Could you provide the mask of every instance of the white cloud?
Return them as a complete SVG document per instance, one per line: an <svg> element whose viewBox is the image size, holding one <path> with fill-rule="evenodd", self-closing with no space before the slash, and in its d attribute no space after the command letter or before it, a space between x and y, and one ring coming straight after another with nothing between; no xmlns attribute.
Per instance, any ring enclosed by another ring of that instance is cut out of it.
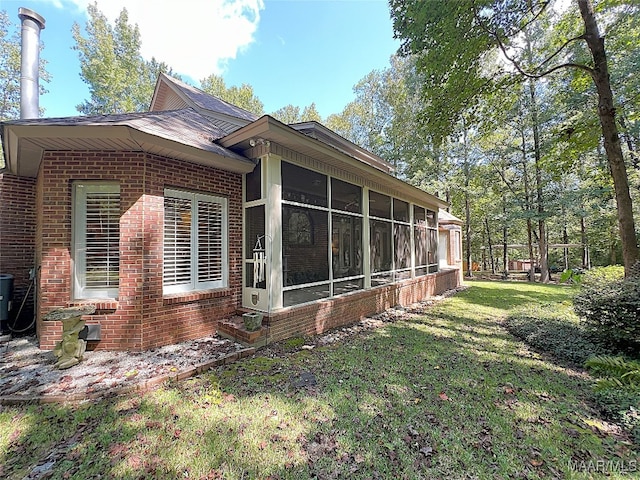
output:
<svg viewBox="0 0 640 480"><path fill-rule="evenodd" d="M185 0L179 1L155 0L98 0L98 8L113 23L124 7L127 9L130 24L138 24L142 42L141 55L149 61L152 57L167 64L175 71L199 81L213 73L221 74L226 63L234 58L254 41L254 35L258 27L261 12L264 8L263 0ZM84 9L90 0L67 0Z"/></svg>

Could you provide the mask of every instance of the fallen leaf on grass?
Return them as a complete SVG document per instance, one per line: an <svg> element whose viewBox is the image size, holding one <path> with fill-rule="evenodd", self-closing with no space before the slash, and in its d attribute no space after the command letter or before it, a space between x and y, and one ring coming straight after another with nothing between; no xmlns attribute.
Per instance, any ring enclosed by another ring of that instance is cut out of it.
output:
<svg viewBox="0 0 640 480"><path fill-rule="evenodd" d="M132 468L133 469L140 469L143 464L141 457L137 456L138 455L133 455L128 458L127 461L128 466Z"/></svg>
<svg viewBox="0 0 640 480"><path fill-rule="evenodd" d="M431 456L434 452L432 447L428 446L426 446L422 448L418 451L422 454L426 457L427 457Z"/></svg>
<svg viewBox="0 0 640 480"><path fill-rule="evenodd" d="M450 400L448 396L447 396L445 392L440 392L438 395L441 400L445 401Z"/></svg>
<svg viewBox="0 0 640 480"><path fill-rule="evenodd" d="M535 467L539 467L543 465L544 463L545 462L541 459L539 458L530 458L529 461L530 464Z"/></svg>

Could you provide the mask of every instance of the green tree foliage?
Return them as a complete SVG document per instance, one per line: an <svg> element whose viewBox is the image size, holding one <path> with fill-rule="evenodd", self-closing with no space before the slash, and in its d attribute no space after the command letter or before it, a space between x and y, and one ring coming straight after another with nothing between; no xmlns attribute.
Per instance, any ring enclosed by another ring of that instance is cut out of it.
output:
<svg viewBox="0 0 640 480"><path fill-rule="evenodd" d="M481 95L509 82L508 68L523 77L538 78L570 69L577 78L591 78L592 98L597 98L600 128L614 185L620 235L625 266L628 272L633 272L632 266L638 259L638 248L634 227L633 208L623 156L618 136L609 78L607 57L591 0L579 0L565 12L554 12L549 6L549 2L476 0L461 0L454 2L423 2L419 0L391 0L390 5L396 35L402 39L402 53L419 55L418 68L424 76L425 118L432 131L448 134L465 111L476 109ZM638 3L618 0L599 4L599 20L608 27L617 23L617 19L629 14L637 17ZM541 146L536 138L536 180L538 191L538 215L544 214L538 174L541 170ZM526 39L534 27L541 31L550 31L554 34L532 44ZM498 51L503 61L490 63L486 60ZM539 219L542 238L543 220ZM637 47L626 47L625 53Z"/></svg>
<svg viewBox="0 0 640 480"><path fill-rule="evenodd" d="M355 99L346 106L341 113L332 115L327 118L327 126L344 137L382 157L394 166L396 175L410 180L431 192L444 194L447 189L445 179L444 156L434 148L435 141L424 125L421 116L423 108L422 99L417 87L420 83L415 67L415 57L399 57L393 56L388 69L373 71L360 80L354 87Z"/></svg>
<svg viewBox="0 0 640 480"><path fill-rule="evenodd" d="M5 120L18 118L20 113L20 40L19 35L15 32L12 34L13 27L6 11L0 11L0 120Z"/></svg>
<svg viewBox="0 0 640 480"><path fill-rule="evenodd" d="M82 79L89 85L91 98L76 107L81 114L90 115L144 111L148 107L158 74L163 71L175 76L167 65L154 59L146 62L140 55L141 40L138 27L129 23L127 10L123 8L113 27L105 16L94 2L86 7L89 19L85 27L86 37L79 24L75 23L72 28L73 37L76 43L74 47L79 55Z"/></svg>
<svg viewBox="0 0 640 480"><path fill-rule="evenodd" d="M13 25L9 16L5 10L0 10L0 122L20 118L20 81L21 59L20 55L21 43L19 25ZM41 95L47 92L43 84L50 81L50 75L46 68L47 62L41 55L39 69L40 80L39 87ZM5 166L4 161L3 148L0 143L0 169ZM41 43L41 53L45 44ZM42 115L45 109L40 108Z"/></svg>
<svg viewBox="0 0 640 480"><path fill-rule="evenodd" d="M301 111L299 107L289 104L270 114L275 118L286 124L290 124L311 121L315 121L323 124L322 118L318 111L315 103L312 103Z"/></svg>
<svg viewBox="0 0 640 480"><path fill-rule="evenodd" d="M203 91L244 109L257 115L262 115L264 112L264 106L262 102L255 94L251 85L243 84L239 87L235 86L227 87L223 78L218 75L212 74L201 81L201 88Z"/></svg>
<svg viewBox="0 0 640 480"><path fill-rule="evenodd" d="M19 30L20 23L13 25L9 16L3 9L0 13L0 121L20 118L20 77L21 61L20 56L21 42ZM48 92L42 84L50 81L50 75L46 69L47 61L41 57L39 69L40 79L40 95ZM41 43L41 52L45 44Z"/></svg>
<svg viewBox="0 0 640 480"><path fill-rule="evenodd" d="M290 124L297 123L301 121L301 116L300 107L289 104L271 113L271 117L272 116L283 123Z"/></svg>
<svg viewBox="0 0 640 480"><path fill-rule="evenodd" d="M477 93L490 89L500 77L495 71L487 70L482 60L487 54L492 44L490 37L476 27L476 20L473 14L476 5L485 5L487 1L465 0L458 0L451 2L425 2L418 0L391 0L390 4L392 17L396 34L402 41L400 52L404 55L417 54L417 69L423 73L422 84L424 91L428 93L424 108L424 118L429 130L443 137L451 133L463 114L476 103Z"/></svg>

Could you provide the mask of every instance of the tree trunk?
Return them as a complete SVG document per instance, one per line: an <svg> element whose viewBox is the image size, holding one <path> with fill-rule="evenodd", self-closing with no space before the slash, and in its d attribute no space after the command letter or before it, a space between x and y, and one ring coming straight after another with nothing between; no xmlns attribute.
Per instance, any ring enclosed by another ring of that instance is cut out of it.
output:
<svg viewBox="0 0 640 480"><path fill-rule="evenodd" d="M611 174L613 179L616 199L618 221L625 271L625 276L631 276L634 272L634 267L639 259L639 252L636 236L631 196L630 197L628 178L615 117L616 113L613 100L604 41L600 34L591 0L577 0L585 28L585 39L594 61L594 67L591 73L598 95L599 102L598 113ZM640 275L640 269L636 269L635 275Z"/></svg>
<svg viewBox="0 0 640 480"><path fill-rule="evenodd" d="M525 200L526 210L528 214L526 222L527 226L528 249L529 253L530 271L528 278L531 282L535 281L535 272L534 265L535 261L534 257L533 238L533 231L531 217L531 199L527 168L526 147L526 140L524 130L521 131L522 137L522 155L523 177L525 192Z"/></svg>
<svg viewBox="0 0 640 480"><path fill-rule="evenodd" d="M485 216L485 224L487 236L488 245L490 261L491 261L491 269L493 276L496 273L495 264L493 253L492 239L491 238L489 223L487 218Z"/></svg>
<svg viewBox="0 0 640 480"><path fill-rule="evenodd" d="M569 247L565 246L564 248L563 246L563 254L564 258L565 270L569 268ZM563 242L566 246L569 242L569 239L567 229L566 221L563 220ZM563 213L563 219L566 218L564 212ZM564 211L564 207L563 205L563 209Z"/></svg>
<svg viewBox="0 0 640 480"><path fill-rule="evenodd" d="M467 266L467 275L470 279L473 275L471 250L472 236L470 212L470 196L469 192L470 182L470 169L468 153L467 137L466 124L463 119L462 126L463 124L463 144L464 160L463 167L465 179L464 189L465 213L466 256Z"/></svg>
<svg viewBox="0 0 640 480"><path fill-rule="evenodd" d="M503 278L507 279L509 274L508 255L508 247L507 249L508 241L508 230L507 226L506 203L506 199L503 194L503 254Z"/></svg>
<svg viewBox="0 0 640 480"><path fill-rule="evenodd" d="M620 115L619 118L620 124L623 130L623 137L627 145L631 162L632 167L637 170L640 170L640 158L636 149L634 143L631 136L628 131L625 119L623 115Z"/></svg>
<svg viewBox="0 0 640 480"><path fill-rule="evenodd" d="M580 220L581 236L581 242L583 247L582 258L582 269L589 269L588 247L586 230L586 226L585 217L581 216Z"/></svg>
<svg viewBox="0 0 640 480"><path fill-rule="evenodd" d="M538 221L539 237L540 275L540 283L549 283L548 252L546 238L546 224L545 217L544 200L542 184L541 157L541 149L539 133L537 102L534 81L530 79L529 84L529 89L531 104L531 114L534 143L535 173L536 183Z"/></svg>
<svg viewBox="0 0 640 480"><path fill-rule="evenodd" d="M483 231L482 235L481 244L483 245L482 250L481 257L482 271L486 271L487 269L487 260L486 256L487 256L486 252L486 248L483 246L486 244L485 235L486 231Z"/></svg>
<svg viewBox="0 0 640 480"><path fill-rule="evenodd" d="M473 275L472 271L471 248L471 238L470 211L470 203L468 189L468 180L466 184L467 189L465 189L465 222L466 249L467 275L470 279Z"/></svg>

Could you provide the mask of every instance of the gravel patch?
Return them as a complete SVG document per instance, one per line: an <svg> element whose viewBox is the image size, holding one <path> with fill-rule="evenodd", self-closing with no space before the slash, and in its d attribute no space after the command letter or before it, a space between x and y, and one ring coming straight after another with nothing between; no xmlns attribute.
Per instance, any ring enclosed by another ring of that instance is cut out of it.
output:
<svg viewBox="0 0 640 480"><path fill-rule="evenodd" d="M74 399L83 394L94 398L100 394L112 393L119 388L131 387L159 377L178 375L182 373L227 357L247 349L241 345L232 341L214 336L211 336L141 352L90 351L85 353L83 360L77 365L65 370L58 370L54 366L57 359L52 351L39 350L36 337L17 338L0 344L0 397L17 397L31 398L41 396L50 396L54 397L67 396Z"/></svg>

